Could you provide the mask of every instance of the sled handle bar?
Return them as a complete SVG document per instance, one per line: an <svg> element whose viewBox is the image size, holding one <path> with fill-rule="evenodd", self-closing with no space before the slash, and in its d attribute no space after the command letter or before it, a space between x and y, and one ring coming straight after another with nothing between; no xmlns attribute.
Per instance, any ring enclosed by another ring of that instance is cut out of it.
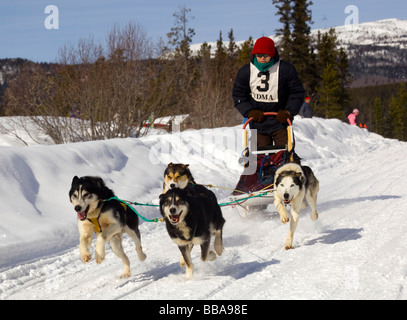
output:
<svg viewBox="0 0 407 320"><path fill-rule="evenodd" d="M287 148L290 153L293 149L293 145L294 139L292 128L292 124L291 120L287 118L288 128L287 126L288 139ZM244 134L244 150L248 149L247 146L247 130L245 130L247 125L253 120L253 116L245 122L243 126ZM264 112L263 115L266 116L276 116L278 112ZM293 162L293 155L290 156L290 161Z"/></svg>
<svg viewBox="0 0 407 320"><path fill-rule="evenodd" d="M277 112L264 112L263 115L266 116L276 116L277 114ZM254 118L252 117L250 118L244 123L243 128L244 129L246 129L246 126L252 121L253 121ZM292 124L290 120L291 119L287 119L288 125L291 126Z"/></svg>

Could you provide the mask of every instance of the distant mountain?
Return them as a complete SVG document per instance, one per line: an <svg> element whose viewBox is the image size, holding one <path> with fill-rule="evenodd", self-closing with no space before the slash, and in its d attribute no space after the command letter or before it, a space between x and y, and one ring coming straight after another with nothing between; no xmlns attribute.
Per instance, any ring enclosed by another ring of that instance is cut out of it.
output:
<svg viewBox="0 0 407 320"><path fill-rule="evenodd" d="M363 23L355 26L344 26L336 27L335 30L339 40L344 48L348 52L350 71L355 79L354 86L362 86L380 84L403 81L407 81L407 20L387 19L374 22ZM317 30L312 32L317 35Z"/></svg>
<svg viewBox="0 0 407 320"><path fill-rule="evenodd" d="M365 86L398 82L407 80L407 20L389 19L372 22L362 23L357 25L339 26L334 28L338 37L339 41L348 54L349 59L350 71L354 78L353 86ZM316 39L318 32L327 32L329 29L316 29L311 31L311 35ZM201 44L195 44L190 47L195 52L200 49ZM209 42L213 51L216 49L216 42ZM269 36L275 40L278 47L279 37L275 36ZM245 41L237 41L237 45L241 44Z"/></svg>

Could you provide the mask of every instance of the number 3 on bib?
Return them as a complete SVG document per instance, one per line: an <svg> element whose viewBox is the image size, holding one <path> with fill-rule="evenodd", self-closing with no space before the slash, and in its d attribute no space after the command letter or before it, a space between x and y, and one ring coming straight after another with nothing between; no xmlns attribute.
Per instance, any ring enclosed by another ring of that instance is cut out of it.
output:
<svg viewBox="0 0 407 320"><path fill-rule="evenodd" d="M257 86L257 90L260 92L266 92L269 90L269 86L270 74L269 72L260 72L259 71L258 76L261 80L261 86Z"/></svg>
<svg viewBox="0 0 407 320"><path fill-rule="evenodd" d="M265 72L260 72L251 62L250 69L250 86L252 98L257 102L276 103L278 102L278 94L279 72L279 61L271 67Z"/></svg>

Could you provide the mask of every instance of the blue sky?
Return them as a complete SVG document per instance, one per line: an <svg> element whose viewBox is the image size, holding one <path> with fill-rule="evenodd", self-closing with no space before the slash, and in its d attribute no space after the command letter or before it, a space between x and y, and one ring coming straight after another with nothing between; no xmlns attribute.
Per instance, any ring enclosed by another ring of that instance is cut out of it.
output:
<svg viewBox="0 0 407 320"><path fill-rule="evenodd" d="M66 44L75 44L82 38L92 35L97 40L104 41L106 35L115 23L124 25L131 21L141 24L145 29L149 37L156 41L161 37L167 41L166 35L174 24L173 13L179 10L180 5L191 9L190 16L195 17L190 22L190 27L194 28L195 32L193 43L216 41L221 30L225 41L228 33L232 27L236 40L247 40L250 35L255 39L265 35L273 35L280 24L271 0L157 0L153 1L139 0L17 0L8 1L1 0L0 7L0 58L24 58L39 62L56 62L58 57L58 50ZM358 7L360 23L390 18L407 19L407 0L313 0L312 11L313 29L343 25L347 16L345 9L349 4ZM49 4L58 7L59 29L47 29L43 23L52 13L43 13Z"/></svg>

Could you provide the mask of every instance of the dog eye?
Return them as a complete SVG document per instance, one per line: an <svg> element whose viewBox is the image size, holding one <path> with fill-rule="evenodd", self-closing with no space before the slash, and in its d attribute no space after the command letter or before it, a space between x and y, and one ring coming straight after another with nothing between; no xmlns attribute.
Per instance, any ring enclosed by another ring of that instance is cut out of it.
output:
<svg viewBox="0 0 407 320"><path fill-rule="evenodd" d="M294 187L294 183L293 185L292 183L290 187Z"/></svg>
<svg viewBox="0 0 407 320"><path fill-rule="evenodd" d="M78 196L75 194L74 195L73 193L72 198L77 199Z"/></svg>
<svg viewBox="0 0 407 320"><path fill-rule="evenodd" d="M284 187L284 184L280 184L281 187Z"/></svg>
<svg viewBox="0 0 407 320"><path fill-rule="evenodd" d="M87 192L83 194L84 199L85 198L90 196L90 194L91 193Z"/></svg>

